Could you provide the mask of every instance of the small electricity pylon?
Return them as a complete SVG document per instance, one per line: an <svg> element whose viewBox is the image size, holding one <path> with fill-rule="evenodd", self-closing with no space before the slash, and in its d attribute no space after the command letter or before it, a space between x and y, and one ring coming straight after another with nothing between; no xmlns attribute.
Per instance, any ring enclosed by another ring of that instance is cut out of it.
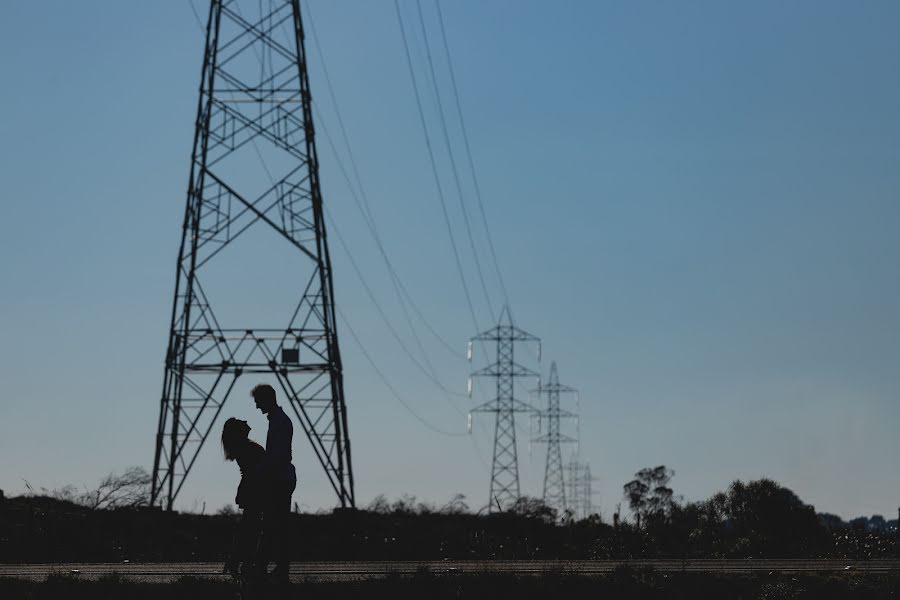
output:
<svg viewBox="0 0 900 600"><path fill-rule="evenodd" d="M538 396L547 396L547 408L538 413L539 420L547 422L547 432L533 439L533 442L547 444L547 453L542 497L545 505L557 509L557 514L562 515L568 508L565 490L564 471L562 458L561 443L575 443L576 439L560 432L560 421L564 418L576 418L575 414L561 408L560 399L563 393L578 393L575 389L559 383L556 361L551 364L549 379L547 384L536 389Z"/></svg>
<svg viewBox="0 0 900 600"><path fill-rule="evenodd" d="M496 343L496 362L471 374L468 387L470 396L472 391L472 377L491 377L496 379L496 397L474 408L471 412L495 413L496 418L489 502L489 511L502 511L511 507L520 498L515 423L515 413L520 412L536 413L536 408L514 398L514 382L516 378L527 377L540 378L538 373L514 362L514 347L516 342L534 342L538 344L538 360L540 360L540 339L514 326L508 307L504 306L499 318L498 325L471 338L468 347L468 359L472 360L472 348L475 341Z"/></svg>
<svg viewBox="0 0 900 600"><path fill-rule="evenodd" d="M573 453L570 458L566 467L568 495L572 513L576 519L581 517L582 493L582 476L583 464L579 462L577 455Z"/></svg>
<svg viewBox="0 0 900 600"><path fill-rule="evenodd" d="M582 474L583 479L582 484L582 499L581 507L583 518L587 518L594 513L593 494L593 482L595 481L591 473L591 469L589 464L585 464Z"/></svg>
<svg viewBox="0 0 900 600"><path fill-rule="evenodd" d="M341 363L337 334L331 265L326 237L312 115L312 108L299 0L274 0L244 3L245 15L238 0L210 0L187 198L180 248L155 449L150 503L170 509L241 374L268 375L286 398L342 506L354 506L354 492ZM247 286L232 271L239 263L273 275L273 285L290 286L283 315L260 309L260 302L274 294L269 288L253 289L250 300L242 305L241 320L224 329L212 307L216 301L233 310ZM256 244L246 242L248 229L258 230L290 251L290 258L262 253ZM201 285L201 280L220 284L208 293ZM259 327L281 317L281 327ZM239 248L244 251L243 262L233 260Z"/></svg>
<svg viewBox="0 0 900 600"><path fill-rule="evenodd" d="M579 461L577 455L573 453L566 467L568 478L567 487L570 495L569 506L574 517L584 519L594 513L593 497L593 484L595 480L591 473L590 465Z"/></svg>

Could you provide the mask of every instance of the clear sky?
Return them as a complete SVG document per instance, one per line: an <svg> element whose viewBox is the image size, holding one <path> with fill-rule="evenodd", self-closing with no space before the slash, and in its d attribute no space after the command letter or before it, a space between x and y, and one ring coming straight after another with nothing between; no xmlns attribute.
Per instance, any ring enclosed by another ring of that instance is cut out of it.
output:
<svg viewBox="0 0 900 600"><path fill-rule="evenodd" d="M495 247L518 325L543 338L543 363L526 352L521 359L546 374L555 359L563 382L580 389L582 453L597 478L595 500L608 519L627 480L641 467L665 464L675 469L673 488L687 500L704 499L736 478L772 477L821 510L849 516L880 513L893 518L900 503L900 435L900 235L900 4L892 1L618 2L443 1L442 6L468 133ZM12 495L32 486L93 485L108 471L151 464L195 114L203 35L187 0L79 2L5 1L0 22L0 348L0 488ZM434 432L403 408L365 359L343 320L339 323L359 503L407 493L441 504L460 491L475 509L486 503L493 428L488 415L476 415L473 435L465 435L467 409L488 396L482 381L473 399L447 394L421 373L392 337L336 238L339 232L404 343L423 360L339 165L349 164L319 58L324 60L380 235L401 278L432 327L459 352L452 354L416 320L416 332L444 387L464 395L471 366L464 359L467 338L474 334L430 170L393 2L309 2L321 50L309 39L311 85L318 109L323 198L334 220L331 241L337 302L360 340L401 397ZM481 291L443 150L437 157L480 328L487 328L502 299L482 228L474 228L492 307ZM239 475L210 440L180 498L180 508L212 511L231 501ZM293 444L301 481L294 499L310 511L334 503L300 436ZM519 453L523 493L540 496L544 449L528 450L529 423L521 418ZM422 0L446 108L452 105L433 1ZM415 2L400 0L421 82L426 72ZM257 440L265 437L265 420L242 393L223 412L249 420ZM433 95L423 86L429 132L440 140ZM468 178L458 122L449 119L456 160ZM478 214L469 178L465 180L467 207ZM340 151L331 152L326 128Z"/></svg>

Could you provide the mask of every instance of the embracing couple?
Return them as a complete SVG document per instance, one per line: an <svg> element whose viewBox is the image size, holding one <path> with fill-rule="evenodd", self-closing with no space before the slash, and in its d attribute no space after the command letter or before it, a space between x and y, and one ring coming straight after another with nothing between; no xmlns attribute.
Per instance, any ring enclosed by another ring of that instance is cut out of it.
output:
<svg viewBox="0 0 900 600"><path fill-rule="evenodd" d="M232 556L226 564L226 571L236 572L240 563L240 573L245 576L264 577L270 558L274 560L276 567L269 575L278 579L287 579L289 566L288 525L292 494L296 486L296 473L293 465L291 448L293 428L290 419L276 401L275 391L270 385L260 384L250 391L257 408L267 416L269 422L265 448L248 438L250 428L247 422L232 417L225 422L222 433L222 445L226 460L235 460L240 468L241 479L234 502L243 510L243 517L237 531Z"/></svg>

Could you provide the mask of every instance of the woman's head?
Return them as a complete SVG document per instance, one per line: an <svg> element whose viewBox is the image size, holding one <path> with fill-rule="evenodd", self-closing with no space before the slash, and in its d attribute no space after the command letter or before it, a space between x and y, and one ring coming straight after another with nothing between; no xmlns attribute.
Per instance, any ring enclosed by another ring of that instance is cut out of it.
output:
<svg viewBox="0 0 900 600"><path fill-rule="evenodd" d="M231 417L224 424L222 434L222 444L224 455L226 460L234 460L243 444L247 441L250 428L246 421L241 420Z"/></svg>

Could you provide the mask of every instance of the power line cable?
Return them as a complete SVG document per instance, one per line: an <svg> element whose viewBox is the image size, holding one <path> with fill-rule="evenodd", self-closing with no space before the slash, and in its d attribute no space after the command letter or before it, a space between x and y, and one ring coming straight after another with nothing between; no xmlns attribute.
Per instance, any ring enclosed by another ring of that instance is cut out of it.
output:
<svg viewBox="0 0 900 600"><path fill-rule="evenodd" d="M426 27L420 0L416 4L419 23L421 28L427 61L442 132L456 188L464 223L477 272L491 318L491 322L497 321L484 277L478 252L476 248L472 231L468 211L463 195L462 186L453 151L443 107L440 90L433 61Z"/></svg>
<svg viewBox="0 0 900 600"><path fill-rule="evenodd" d="M443 200L443 196L439 178L436 171L435 160L427 128L425 122L424 114L414 69L412 64L408 41L404 34L403 38L407 61L412 81L422 126L426 141L426 146L429 151L429 155L439 194L439 199L441 199L445 217L445 222L450 230L451 243L453 240L452 227L450 227L449 221L446 217L447 212ZM472 436L473 442L476 447L479 460L487 472L491 470L482 457L480 451L476 436ZM474 425L482 434L487 435L483 421L479 419L474 419ZM432 95L436 106L440 106L439 93L437 86L431 88ZM401 29L401 34L405 33L402 18L399 13L399 9L395 0L395 9L398 8L398 21ZM478 343L482 349L485 356L490 356L482 340ZM415 27L411 31L413 39L417 42L421 42L415 36ZM422 41L422 46L427 45L427 39ZM475 323L476 329L478 329L477 323ZM490 300L488 300L489 307L490 309ZM448 150L452 153L452 149Z"/></svg>
<svg viewBox="0 0 900 600"><path fill-rule="evenodd" d="M413 363L427 378L444 392L448 394L454 393L449 390L415 357L401 337L376 298L352 254L349 247L333 219L329 210L323 206L324 211L328 221L347 257L367 295L396 342ZM456 406L447 398L452 406Z"/></svg>
<svg viewBox="0 0 900 600"><path fill-rule="evenodd" d="M463 437L468 435L465 433L448 432L433 425L419 415L404 401L395 388L372 359L370 355L352 327L340 307L336 305L337 311L358 347L373 369L398 402L415 418L422 424L430 430L449 437Z"/></svg>
<svg viewBox="0 0 900 600"><path fill-rule="evenodd" d="M397 276L376 233L373 229L374 225L366 220L364 212L363 217L373 236L386 264L392 285L402 311L425 365L430 371L430 378L437 380L436 371L424 347L412 322L407 306L400 289ZM347 175L337 150L332 139L320 118L320 123L326 134L326 138L342 173L357 207L362 211L358 198ZM442 384L441 389L450 392Z"/></svg>
<svg viewBox="0 0 900 600"><path fill-rule="evenodd" d="M323 204L323 209L336 236L341 246L346 254L366 293L397 343L410 359L419 369L428 378L443 391L447 393L451 393L435 376L431 374L413 354L403 341L396 329L390 321L381 305L377 300L371 288L365 279L360 268L355 260L328 209Z"/></svg>
<svg viewBox="0 0 900 600"><path fill-rule="evenodd" d="M412 298L393 265L386 251L376 225L366 189L363 185L333 87L321 47L311 9L307 4L306 10L313 39L317 50L317 54L344 144L346 149L350 164L362 201L357 195L348 175L339 160L339 154L323 120L320 119L332 150L339 162L342 172L355 203L360 211L385 263L401 305L408 303L425 326L453 356L464 360L462 355L433 328ZM407 315L407 320L414 336L419 340L411 321ZM419 342L421 352L427 356L426 352Z"/></svg>
<svg viewBox="0 0 900 600"><path fill-rule="evenodd" d="M426 85L424 94L421 92L415 72L416 68L412 59L413 50L418 51L418 63L424 63L426 59L423 48L426 44L425 40L419 38L420 30L416 27L410 27L406 36L407 30L404 26L401 10L395 0L395 6L406 53L406 57L414 92L421 124L437 189L441 207L443 211L444 223L448 230L451 243L463 287L476 330L481 330L474 316L472 296L468 291L468 285L462 269L460 257L446 203L436 158L437 154L434 150L426 121L423 96L428 95L436 108L440 103L436 88ZM487 354L485 341L479 341L480 348Z"/></svg>
<svg viewBox="0 0 900 600"><path fill-rule="evenodd" d="M467 156L483 226L485 230L492 259L506 304L509 305L509 298L494 247L484 208L484 204L481 193L464 119L450 51L442 11L440 5L440 0L435 0L442 39L447 61L450 79Z"/></svg>
<svg viewBox="0 0 900 600"><path fill-rule="evenodd" d="M319 124L322 126L323 131L340 170L343 175L351 194L354 194L353 186L345 169L335 146L334 141L328 133L328 129L320 118ZM482 453L481 447L478 442L478 438L474 436L470 436L474 448L475 454L479 461L486 471L491 471ZM340 232L337 227L333 218L328 213L328 218L332 229L340 239ZM461 394L450 391L441 385L439 385L444 392L456 396L467 396L467 394ZM482 434L487 435L481 422L477 420L476 425L478 429ZM397 282L405 293L402 280L398 278ZM340 242L344 250L349 254L346 243ZM450 404L456 410L459 415L464 414L456 408L456 404ZM435 336L441 339L436 331L432 330ZM427 321L423 321L429 329L430 325ZM450 347L450 352L455 354L454 350ZM413 309L417 310L413 303ZM356 275L359 276L358 270ZM424 318L420 313L420 317Z"/></svg>
<svg viewBox="0 0 900 600"><path fill-rule="evenodd" d="M412 83L417 107L425 139L427 149L438 193L444 220L450 239L456 265L470 314L476 331L480 331L480 329L462 266L457 245L450 221L445 199L430 138L427 127L418 86L411 58L408 41L400 9L398 0L394 0L397 18L403 40L406 58Z"/></svg>
<svg viewBox="0 0 900 600"><path fill-rule="evenodd" d="M206 28L204 26L201 18L194 4L194 0L189 0L190 8L192 12L197 23L201 30L205 31Z"/></svg>
<svg viewBox="0 0 900 600"><path fill-rule="evenodd" d="M340 159L339 153L322 119L319 120L333 154L353 199L359 209L368 228L374 239L395 287L395 292L398 288L402 298L398 298L403 305L408 305L416 314L424 326L435 338L453 357L465 361L464 355L455 348L438 332L425 316L412 297L389 258L374 223L369 220L361 207L352 183ZM415 332L414 328L410 321L410 328Z"/></svg>
<svg viewBox="0 0 900 600"><path fill-rule="evenodd" d="M320 124L334 156L339 168L342 173L352 195L356 194L353 187L346 170L340 158L339 154L332 138L328 132L327 128L320 118ZM483 456L477 437L470 436L473 444L475 453L477 458L487 472L490 468ZM328 217L330 225L336 236L338 236L343 249L349 256L349 251L347 246L344 242L333 218L329 212ZM438 382L439 386L445 393L458 396L467 396L467 394L461 394L448 390ZM486 435L483 424L478 420L477 425L480 432ZM397 282L409 299L411 301L403 286L402 280L398 277ZM365 282L362 278L358 269L357 274L365 286ZM431 329L435 336L442 340L437 332ZM423 321L429 329L430 325L427 321ZM373 234L378 241L377 234L377 230ZM450 352L455 354L454 350L450 347ZM457 413L461 415L464 414L457 409ZM414 310L418 310L413 303ZM385 255L385 261L389 259ZM420 318L424 318L420 313Z"/></svg>
<svg viewBox="0 0 900 600"><path fill-rule="evenodd" d="M367 360L397 400L418 420L428 428L441 434L456 437L469 434L459 434L447 432L429 423L415 412L402 398L381 370L377 366L367 351L359 338L352 329L342 311L337 307L342 319L350 330L351 334ZM380 307L374 299L360 270L355 263L347 245L327 207L323 207L333 232L338 238L340 244L350 260L359 279L370 294L370 298L380 311ZM353 188L341 161L336 148L324 124L320 121L338 165L344 176L352 195ZM469 435L477 458L485 469L489 471L489 467L483 456L477 440L474 436ZM441 388L445 393L457 395L456 393L447 390L438 380L432 381ZM413 361L416 362L402 343L398 341ZM460 415L462 414L453 403L449 403ZM389 328L393 330L392 326L385 320Z"/></svg>

